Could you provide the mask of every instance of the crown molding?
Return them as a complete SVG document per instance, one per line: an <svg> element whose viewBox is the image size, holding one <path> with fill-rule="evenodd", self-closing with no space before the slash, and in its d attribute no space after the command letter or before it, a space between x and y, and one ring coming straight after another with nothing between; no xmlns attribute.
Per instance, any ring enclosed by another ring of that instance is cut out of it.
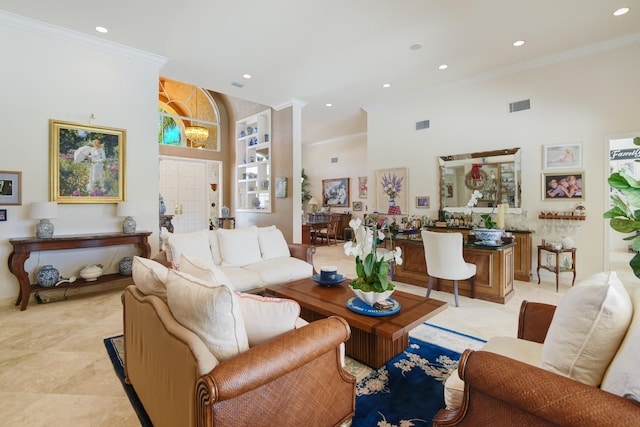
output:
<svg viewBox="0 0 640 427"><path fill-rule="evenodd" d="M292 99L284 102L273 106L274 110L279 111L286 108L293 107L297 107L302 108L308 104L304 101L294 98Z"/></svg>
<svg viewBox="0 0 640 427"><path fill-rule="evenodd" d="M79 44L129 58L146 62L161 68L169 59L163 56L102 39L75 31L42 22L4 11L0 11L0 24L10 26L27 31Z"/></svg>

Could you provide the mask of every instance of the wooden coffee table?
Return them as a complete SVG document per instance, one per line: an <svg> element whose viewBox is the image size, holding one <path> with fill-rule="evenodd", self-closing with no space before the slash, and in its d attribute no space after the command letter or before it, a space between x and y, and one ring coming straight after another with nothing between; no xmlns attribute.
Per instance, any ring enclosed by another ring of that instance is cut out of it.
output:
<svg viewBox="0 0 640 427"><path fill-rule="evenodd" d="M351 337L346 344L346 354L351 357L374 368L380 368L387 362L403 352L408 346L410 330L447 308L446 302L407 293L396 290L391 296L401 304L401 310L394 315L378 317L355 313L346 306L347 300L355 295L348 286L349 278L337 286L323 287L309 278L271 286L264 289L267 296L293 299L301 305L301 317L309 322L335 315L345 318L351 328Z"/></svg>

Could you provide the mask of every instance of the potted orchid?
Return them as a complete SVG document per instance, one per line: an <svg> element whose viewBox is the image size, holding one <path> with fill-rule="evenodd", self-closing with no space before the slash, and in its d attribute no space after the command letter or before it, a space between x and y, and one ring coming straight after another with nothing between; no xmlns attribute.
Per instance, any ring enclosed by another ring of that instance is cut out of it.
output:
<svg viewBox="0 0 640 427"><path fill-rule="evenodd" d="M356 270L357 278L350 283L350 287L361 300L371 306L380 301L386 300L395 289L393 282L388 278L389 266L390 262L394 262L398 265L402 265L401 248L396 247L392 250L381 249L377 247L386 238L384 230L387 226L386 220L379 225L377 221L371 218L366 218L364 223L358 218L350 221L349 225L354 231L354 240L344 243L345 255L356 256Z"/></svg>
<svg viewBox="0 0 640 427"><path fill-rule="evenodd" d="M483 219L485 227L483 228L474 228L474 232L479 241L484 242L486 244L490 244L500 239L504 230L495 228L496 224L493 220L490 214L482 214L481 217ZM483 197L482 193L476 189L472 194L467 204L467 207L469 211L477 204L478 200Z"/></svg>

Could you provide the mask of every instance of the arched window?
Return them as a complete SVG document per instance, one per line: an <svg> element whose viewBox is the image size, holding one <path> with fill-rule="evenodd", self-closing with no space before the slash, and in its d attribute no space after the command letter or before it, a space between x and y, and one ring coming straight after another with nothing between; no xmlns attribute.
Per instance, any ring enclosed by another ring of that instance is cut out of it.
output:
<svg viewBox="0 0 640 427"><path fill-rule="evenodd" d="M160 78L159 85L159 97L158 143L182 147L220 151L219 139L219 113L216 103L207 91L197 87L167 79Z"/></svg>

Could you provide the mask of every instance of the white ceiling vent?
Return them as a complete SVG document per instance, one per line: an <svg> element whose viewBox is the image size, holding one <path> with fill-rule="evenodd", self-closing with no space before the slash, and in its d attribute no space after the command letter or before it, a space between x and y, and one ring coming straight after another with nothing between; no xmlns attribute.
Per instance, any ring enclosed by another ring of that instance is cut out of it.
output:
<svg viewBox="0 0 640 427"><path fill-rule="evenodd" d="M232 82L231 85L239 88L243 88L244 86L244 84L237 82Z"/></svg>
<svg viewBox="0 0 640 427"><path fill-rule="evenodd" d="M510 103L509 106L509 112L511 113L530 109L531 108L530 101L529 99L526 100L518 101Z"/></svg>
<svg viewBox="0 0 640 427"><path fill-rule="evenodd" d="M331 163L338 163L338 157L332 157L331 159Z"/></svg>
<svg viewBox="0 0 640 427"><path fill-rule="evenodd" d="M416 130L428 129L430 127L430 123L429 120L426 120L422 121L416 122Z"/></svg>

